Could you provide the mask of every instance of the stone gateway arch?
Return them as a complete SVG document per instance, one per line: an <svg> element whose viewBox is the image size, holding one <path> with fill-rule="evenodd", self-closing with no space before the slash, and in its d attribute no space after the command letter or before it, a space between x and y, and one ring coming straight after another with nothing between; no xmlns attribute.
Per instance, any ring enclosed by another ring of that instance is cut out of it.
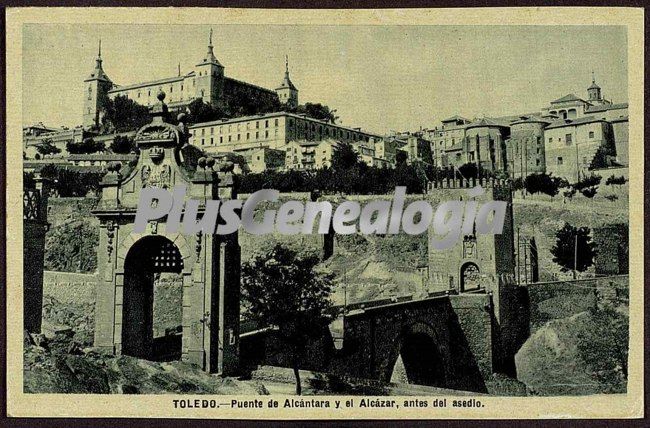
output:
<svg viewBox="0 0 650 428"><path fill-rule="evenodd" d="M101 184L102 190L101 199L93 214L100 219L100 242L98 252L99 273L97 286L96 319L94 345L114 353L149 359L158 359L161 351L169 352L171 347L179 346L173 353L185 361L199 365L206 371L230 375L238 373L239 359L240 250L237 232L229 235L185 235L167 232L166 218L149 222L145 232L140 234L133 232L135 215L141 189L148 187L171 189L179 184L187 187L188 197L201 200L198 217L202 215L206 200L236 198L231 163L220 163L211 158L206 158L200 150L187 144L187 132L180 116L178 126L166 122L167 108L164 102L165 94L161 91L158 95L159 103L152 110L153 121L137 132L135 139L140 155L135 165L111 164ZM175 274L182 286L180 329L180 340L174 342L173 337L154 337L154 283L161 274Z"/></svg>

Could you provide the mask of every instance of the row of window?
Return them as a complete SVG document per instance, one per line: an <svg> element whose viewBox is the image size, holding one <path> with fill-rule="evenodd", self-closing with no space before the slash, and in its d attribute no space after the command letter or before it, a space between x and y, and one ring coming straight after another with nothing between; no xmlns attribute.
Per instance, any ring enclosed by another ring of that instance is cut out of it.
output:
<svg viewBox="0 0 650 428"><path fill-rule="evenodd" d="M234 135L228 135L226 140L223 135L219 137L219 144L223 144L224 142L231 143L233 142L233 137L235 137L234 141L238 142L242 140L242 134L238 134ZM246 132L245 137L245 141L251 141L251 133ZM261 139L259 131L256 131L253 140L257 140ZM268 130L264 132L262 139L268 139L270 134ZM215 145L214 137L210 137L209 142L210 145ZM206 138L201 138L201 145L205 145L206 141ZM274 134L276 139L278 135L278 130L276 129Z"/></svg>
<svg viewBox="0 0 650 428"><path fill-rule="evenodd" d="M565 141L566 145L571 145L572 143L572 134L565 134ZM588 139L593 139L595 135L594 131L590 131L588 134ZM549 137L547 142L552 143L553 142L553 138ZM562 142L562 137L558 137L558 142Z"/></svg>
<svg viewBox="0 0 650 428"><path fill-rule="evenodd" d="M223 134L223 129L224 131L225 126L219 126L218 128L219 134ZM201 128L200 132L202 136L206 136L206 128ZM269 120L264 120L264 128L269 128ZM227 128L228 132L232 132L233 128L233 124L229 124ZM255 128L258 129L260 128L260 121L255 121ZM236 130L239 131L241 130L241 123L236 124ZM279 126L279 120L275 119L274 124L275 128ZM250 129L251 122L247 122L245 127L247 130ZM214 127L210 127L210 135L214 135ZM197 137L197 128L192 131L193 136Z"/></svg>

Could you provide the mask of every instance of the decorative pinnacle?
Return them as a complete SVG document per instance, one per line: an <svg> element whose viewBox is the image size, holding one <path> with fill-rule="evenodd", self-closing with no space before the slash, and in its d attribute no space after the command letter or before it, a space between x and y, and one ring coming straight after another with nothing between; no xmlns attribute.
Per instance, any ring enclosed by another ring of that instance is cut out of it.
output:
<svg viewBox="0 0 650 428"><path fill-rule="evenodd" d="M99 40L98 54L98 58L102 59L101 58L101 37Z"/></svg>
<svg viewBox="0 0 650 428"><path fill-rule="evenodd" d="M595 75L593 69L591 73L592 75L592 83L595 83Z"/></svg>
<svg viewBox="0 0 650 428"><path fill-rule="evenodd" d="M288 55L285 55L285 72L288 73L289 73L288 62Z"/></svg>
<svg viewBox="0 0 650 428"><path fill-rule="evenodd" d="M207 46L211 47L213 46L212 41L213 30L214 29L210 28L209 39L209 45Z"/></svg>

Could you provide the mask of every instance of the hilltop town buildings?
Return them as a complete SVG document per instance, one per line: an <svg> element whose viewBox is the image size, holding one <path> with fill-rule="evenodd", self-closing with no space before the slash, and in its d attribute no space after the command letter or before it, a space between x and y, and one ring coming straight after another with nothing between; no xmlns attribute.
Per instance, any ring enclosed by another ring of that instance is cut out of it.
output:
<svg viewBox="0 0 650 428"><path fill-rule="evenodd" d="M468 163L473 163L485 170L503 171L513 178L524 177L533 173L550 173L574 182L589 174L590 169L616 164L626 167L628 160L628 103L615 104L603 97L600 88L593 79L587 90L587 101L573 94L569 94L553 101L539 112L503 117L470 120L459 115L443 120L440 127L422 130L415 133L430 142L436 165L442 167L456 167Z"/></svg>
<svg viewBox="0 0 650 428"><path fill-rule="evenodd" d="M118 96L124 96L142 105L150 106L156 103L156 95L161 90L166 93L167 104L170 109L181 109L197 99L214 106L223 107L228 99L244 94L271 102L278 100L290 106L298 106L298 90L290 80L287 59L284 79L275 91L229 77L225 75L225 67L219 62L214 53L211 29L206 53L193 69L184 75L179 71L178 75L153 81L124 85L118 85L112 82L103 69L100 43L94 69L84 81L85 87L83 122L84 130L100 126L102 115L102 100L107 97L113 99Z"/></svg>
<svg viewBox="0 0 650 428"><path fill-rule="evenodd" d="M594 168L613 164L628 165L628 105L607 100L593 77L585 99L571 93L555 100L536 112L500 117L486 117L471 119L458 115L442 120L439 127L412 132L384 136L286 111L281 111L193 124L190 128L190 143L209 153L237 159L242 171L261 172L266 170L299 169L316 169L331 165L332 154L339 142L350 143L363 161L370 165L390 167L397 163L399 153L403 153L407 163L422 162L445 168L473 163L485 171L501 171L514 178L545 172L564 177L569 181L578 180ZM99 135L95 131L102 121L102 102L122 95L146 107L155 104L157 92L164 91L170 109L181 110L197 98L215 107L223 107L232 99L243 96L296 109L299 91L290 78L288 58L285 58L285 74L278 87L273 90L231 78L225 74L225 68L215 56L211 31L206 53L189 72L175 76L142 83L120 85L113 83L104 70L100 43L94 69L84 81L83 124L75 128L55 129L41 124L24 128L23 139L26 159L37 159L37 148L47 141L59 148L65 158L65 146L69 141L80 142L87 138L109 142L115 136Z"/></svg>

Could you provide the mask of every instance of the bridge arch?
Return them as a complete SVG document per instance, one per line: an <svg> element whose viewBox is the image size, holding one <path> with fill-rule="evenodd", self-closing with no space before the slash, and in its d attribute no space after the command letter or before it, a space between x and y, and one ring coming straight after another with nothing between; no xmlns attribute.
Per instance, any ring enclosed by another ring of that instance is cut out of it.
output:
<svg viewBox="0 0 650 428"><path fill-rule="evenodd" d="M398 348L390 377L390 381L446 388L447 384L445 359L436 334L433 327L425 323L419 322L409 326L402 331L398 344Z"/></svg>

